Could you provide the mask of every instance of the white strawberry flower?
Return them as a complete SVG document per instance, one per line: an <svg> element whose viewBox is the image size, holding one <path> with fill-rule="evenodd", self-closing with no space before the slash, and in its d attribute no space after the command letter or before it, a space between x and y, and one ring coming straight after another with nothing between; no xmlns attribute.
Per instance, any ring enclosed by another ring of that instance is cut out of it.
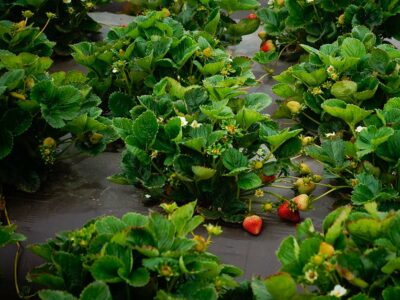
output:
<svg viewBox="0 0 400 300"><path fill-rule="evenodd" d="M329 138L329 137L333 137L336 136L336 133L334 132L330 133L326 133L325 136Z"/></svg>
<svg viewBox="0 0 400 300"><path fill-rule="evenodd" d="M305 276L305 278L308 282L313 283L318 277L318 273L316 271L311 269L311 270L306 271Z"/></svg>
<svg viewBox="0 0 400 300"><path fill-rule="evenodd" d="M306 0L307 3L313 3L315 1L313 0Z"/></svg>
<svg viewBox="0 0 400 300"><path fill-rule="evenodd" d="M197 122L196 120L193 120L191 124L189 125L193 128L199 128L202 124Z"/></svg>
<svg viewBox="0 0 400 300"><path fill-rule="evenodd" d="M358 133L359 133L367 127L359 126L354 130Z"/></svg>
<svg viewBox="0 0 400 300"><path fill-rule="evenodd" d="M335 68L331 65L327 68L327 72L329 73L333 73L335 70Z"/></svg>
<svg viewBox="0 0 400 300"><path fill-rule="evenodd" d="M343 296L347 293L347 290L340 285L335 285L334 289L328 294L331 296L337 297L339 298Z"/></svg>
<svg viewBox="0 0 400 300"><path fill-rule="evenodd" d="M151 199L151 195L149 194L145 194L145 198L149 199L150 197Z"/></svg>
<svg viewBox="0 0 400 300"><path fill-rule="evenodd" d="M188 122L185 117L181 117L181 115L179 118L181 122L181 126L184 127L188 124Z"/></svg>

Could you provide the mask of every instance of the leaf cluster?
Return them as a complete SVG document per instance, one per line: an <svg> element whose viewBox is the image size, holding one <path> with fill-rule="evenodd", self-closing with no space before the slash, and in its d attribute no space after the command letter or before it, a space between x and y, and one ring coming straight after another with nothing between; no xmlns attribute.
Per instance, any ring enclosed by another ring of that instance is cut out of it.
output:
<svg viewBox="0 0 400 300"><path fill-rule="evenodd" d="M256 10L260 5L259 1L255 0L250 0L242 1L236 0L232 1L220 0L203 1L199 0L160 0L156 1L140 0L131 0L128 2L132 5L131 9L134 14L142 14L146 9L155 10L163 8L165 13L171 14L171 17L178 21L184 26L185 30L194 31L205 31L219 39L223 44L228 45L236 44L240 42L242 36L250 34L257 30L260 24L259 19L243 19L237 22L230 15L235 12L246 10Z"/></svg>
<svg viewBox="0 0 400 300"><path fill-rule="evenodd" d="M222 264L217 257L198 247L199 235L189 239L188 235L204 221L202 217L193 215L196 203L192 202L177 209L167 217L152 211L148 217L137 213L127 213L121 218L110 216L102 217L89 222L79 230L61 233L44 244L31 245L30 250L44 259L46 263L36 268L28 275L28 279L50 289L39 291L40 299L102 299L129 299L133 296L142 299L189 299L208 300L217 299L228 290L238 286L234 278L242 274L241 270L233 266Z"/></svg>

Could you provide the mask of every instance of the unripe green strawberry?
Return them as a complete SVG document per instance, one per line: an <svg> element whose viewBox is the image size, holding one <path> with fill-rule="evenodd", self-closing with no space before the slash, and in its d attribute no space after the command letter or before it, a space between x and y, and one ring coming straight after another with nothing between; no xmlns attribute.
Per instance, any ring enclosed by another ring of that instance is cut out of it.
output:
<svg viewBox="0 0 400 300"><path fill-rule="evenodd" d="M207 57L211 57L213 54L213 52L211 48L209 47L208 47L204 49L202 53L203 53L203 55Z"/></svg>
<svg viewBox="0 0 400 300"><path fill-rule="evenodd" d="M313 143L314 142L314 138L310 136L303 136L301 139L302 146L307 146Z"/></svg>
<svg viewBox="0 0 400 300"><path fill-rule="evenodd" d="M161 10L163 13L164 17L169 17L171 15L170 11L166 8L164 8Z"/></svg>
<svg viewBox="0 0 400 300"><path fill-rule="evenodd" d="M304 211L308 209L309 208L310 200L309 196L306 194L301 194L291 199L297 204L297 208L301 211Z"/></svg>
<svg viewBox="0 0 400 300"><path fill-rule="evenodd" d="M259 38L262 40L263 40L267 37L267 33L264 31L260 31L258 34Z"/></svg>
<svg viewBox="0 0 400 300"><path fill-rule="evenodd" d="M285 4L285 0L276 0L276 4L281 7L282 6L286 5Z"/></svg>
<svg viewBox="0 0 400 300"><path fill-rule="evenodd" d="M52 138L52 137L48 137L44 139L43 142L43 146L50 148L51 148L55 147L57 143L56 143L55 139Z"/></svg>
<svg viewBox="0 0 400 300"><path fill-rule="evenodd" d="M322 177L323 176L319 175L316 174L312 176L312 181L316 183L317 183L321 182L322 178Z"/></svg>
<svg viewBox="0 0 400 300"><path fill-rule="evenodd" d="M309 178L299 178L294 184L300 194L309 194L313 191L314 191L316 187L315 183L309 180ZM308 182L305 182L306 181Z"/></svg>
<svg viewBox="0 0 400 300"><path fill-rule="evenodd" d="M316 265L320 265L324 260L324 258L320 255L316 255L312 257L312 263L314 263Z"/></svg>
<svg viewBox="0 0 400 300"><path fill-rule="evenodd" d="M298 114L300 111L302 106L301 105L298 101L292 101L294 100L287 102L286 105L289 110L292 114Z"/></svg>
<svg viewBox="0 0 400 300"><path fill-rule="evenodd" d="M338 22L341 26L342 25L345 23L345 16L346 15L342 14L338 17Z"/></svg>
<svg viewBox="0 0 400 300"><path fill-rule="evenodd" d="M262 209L265 210L263 211L267 213L272 211L273 207L272 203L268 202L264 204L263 203Z"/></svg>
<svg viewBox="0 0 400 300"><path fill-rule="evenodd" d="M300 174L305 175L311 174L312 172L312 171L309 166L305 163L300 163L299 168Z"/></svg>
<svg viewBox="0 0 400 300"><path fill-rule="evenodd" d="M205 238L199 235L195 235L193 238L194 241L196 242L195 249L198 252L205 252L207 249L209 244Z"/></svg>
<svg viewBox="0 0 400 300"><path fill-rule="evenodd" d="M90 142L94 145L98 144L103 137L103 135L99 133L93 133L92 135L91 133L90 139L89 137Z"/></svg>
<svg viewBox="0 0 400 300"><path fill-rule="evenodd" d="M319 254L325 255L329 257L333 256L335 250L333 246L328 243L324 242L321 242L320 245L319 250Z"/></svg>

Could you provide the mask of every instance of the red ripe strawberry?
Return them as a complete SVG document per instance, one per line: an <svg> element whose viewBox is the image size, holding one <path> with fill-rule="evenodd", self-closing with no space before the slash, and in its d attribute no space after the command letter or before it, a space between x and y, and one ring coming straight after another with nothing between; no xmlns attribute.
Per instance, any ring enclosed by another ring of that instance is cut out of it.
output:
<svg viewBox="0 0 400 300"><path fill-rule="evenodd" d="M260 50L264 52L274 51L276 48L272 40L267 40L263 42L260 47Z"/></svg>
<svg viewBox="0 0 400 300"><path fill-rule="evenodd" d="M279 217L284 220L289 221L293 223L298 223L300 220L300 215L295 203L287 201L283 202L278 208L277 212Z"/></svg>
<svg viewBox="0 0 400 300"><path fill-rule="evenodd" d="M292 199L297 205L298 210L303 211L307 210L309 206L310 202L309 196L306 194L300 194Z"/></svg>
<svg viewBox="0 0 400 300"><path fill-rule="evenodd" d="M260 234L262 227L263 223L262 218L256 215L250 215L252 216L247 216L243 221L242 225L245 230L251 234L256 235Z"/></svg>
<svg viewBox="0 0 400 300"><path fill-rule="evenodd" d="M275 175L269 175L271 176L265 175L261 175L261 179L264 184L267 184L275 181L276 177Z"/></svg>
<svg viewBox="0 0 400 300"><path fill-rule="evenodd" d="M247 19L252 20L257 19L257 15L254 13L250 13L249 15L248 13Z"/></svg>

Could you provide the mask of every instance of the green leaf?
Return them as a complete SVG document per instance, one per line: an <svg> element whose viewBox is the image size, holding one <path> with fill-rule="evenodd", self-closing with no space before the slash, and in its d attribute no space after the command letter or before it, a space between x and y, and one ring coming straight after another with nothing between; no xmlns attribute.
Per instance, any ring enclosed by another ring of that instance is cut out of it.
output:
<svg viewBox="0 0 400 300"><path fill-rule="evenodd" d="M331 166L331 167L338 168L345 166L345 142L339 138L335 140L323 140L321 146L312 145L312 146L306 147L306 154L317 160L318 160Z"/></svg>
<svg viewBox="0 0 400 300"><path fill-rule="evenodd" d="M122 218L123 223L124 222L126 226L135 227L144 227L147 223L148 225L148 217L140 214L139 213L129 212L130 213L126 213Z"/></svg>
<svg viewBox="0 0 400 300"><path fill-rule="evenodd" d="M174 237L176 233L176 229L172 222L171 222L162 216L156 213L152 213L150 217L148 226L152 233L157 243L158 247L157 247L161 253L164 252L169 251L174 241Z"/></svg>
<svg viewBox="0 0 400 300"><path fill-rule="evenodd" d="M50 125L55 128L61 128L66 125L66 121L71 120L78 116L82 100L82 96L77 88L70 86L56 87L52 81L45 80L36 84L33 88L30 95L31 99L39 103L43 116Z"/></svg>
<svg viewBox="0 0 400 300"><path fill-rule="evenodd" d="M241 174L237 183L239 188L245 190L249 190L257 188L261 186L262 184L262 182L259 176L258 176L254 173L248 173L246 174Z"/></svg>
<svg viewBox="0 0 400 300"><path fill-rule="evenodd" d="M185 237L189 233L199 226L204 219L198 216L194 216L195 209L196 205L196 200L180 207L173 212L170 217L171 222L174 224L176 232L176 237Z"/></svg>
<svg viewBox="0 0 400 300"><path fill-rule="evenodd" d="M365 56L366 54L366 50L364 45L360 40L353 38L345 38L340 48L341 53L343 57L352 57L361 58Z"/></svg>
<svg viewBox="0 0 400 300"><path fill-rule="evenodd" d="M282 241L276 253L277 256L282 265L285 266L297 261L298 259L300 249L298 244L296 240L293 236L289 236Z"/></svg>
<svg viewBox="0 0 400 300"><path fill-rule="evenodd" d="M296 284L294 280L290 275L285 273L274 275L269 277L265 280L265 284L269 292L273 299L281 300L286 299L295 299L297 292Z"/></svg>
<svg viewBox="0 0 400 300"><path fill-rule="evenodd" d="M226 10L231 13L236 11L245 10L253 10L259 7L260 3L256 0L218 0L216 1L220 6L221 8Z"/></svg>
<svg viewBox="0 0 400 300"><path fill-rule="evenodd" d="M123 221L113 216L106 216L96 221L95 224L96 229L99 234L115 234L121 231L126 227Z"/></svg>
<svg viewBox="0 0 400 300"><path fill-rule="evenodd" d="M142 267L132 271L131 273L126 276L120 272L119 273L122 279L123 278L130 286L137 287L143 287L147 285L149 283L150 279L150 274L148 270Z"/></svg>
<svg viewBox="0 0 400 300"><path fill-rule="evenodd" d="M133 123L130 119L124 118L113 118L113 127L116 132L120 138L121 137L124 140L129 136L134 134L133 129Z"/></svg>
<svg viewBox="0 0 400 300"><path fill-rule="evenodd" d="M112 256L103 256L98 258L89 269L94 279L106 282L113 283L121 282L122 280L119 275L118 272L119 269L125 267L122 261L116 257Z"/></svg>
<svg viewBox="0 0 400 300"><path fill-rule="evenodd" d="M396 130L390 138L384 143L378 146L378 148L376 151L377 155L381 158L387 161L397 163L397 162L400 158L400 152L397 150L400 149L400 130Z"/></svg>
<svg viewBox="0 0 400 300"><path fill-rule="evenodd" d="M9 155L10 154L13 147L13 136L11 132L7 130L1 129L0 130L0 159L2 159Z"/></svg>
<svg viewBox="0 0 400 300"><path fill-rule="evenodd" d="M179 141L181 138L182 132L181 121L179 117L175 117L175 118L170 119L165 126L165 131L167 134L169 139L176 141Z"/></svg>
<svg viewBox="0 0 400 300"><path fill-rule="evenodd" d="M274 151L284 144L287 141L292 138L297 136L302 131L301 129L293 130L292 131L288 128L285 129L279 132L277 132L269 127L264 125L261 126L260 134L260 138L268 143L271 148L271 151Z"/></svg>
<svg viewBox="0 0 400 300"><path fill-rule="evenodd" d="M382 183L372 175L366 173L362 173L356 176L358 183L354 188L352 193L351 200L354 204L359 205L366 204L364 203L375 201L390 200L396 197L398 193L393 190L386 190L382 189Z"/></svg>
<svg viewBox="0 0 400 300"><path fill-rule="evenodd" d="M374 241L376 239L381 235L381 225L380 221L374 219L368 218L363 218L353 221L349 221L346 226L349 233L353 236L368 242Z"/></svg>
<svg viewBox="0 0 400 300"><path fill-rule="evenodd" d="M39 298L42 300L78 300L76 297L69 293L64 291L45 290L41 290L38 294L39 294Z"/></svg>
<svg viewBox="0 0 400 300"><path fill-rule="evenodd" d="M192 166L192 172L193 172L195 176L195 180L199 181L202 180L207 180L211 178L215 175L216 171L216 170L211 168L200 166Z"/></svg>
<svg viewBox="0 0 400 300"><path fill-rule="evenodd" d="M383 50L376 48L371 51L369 62L370 66L376 71L381 73L385 73L387 65L390 63L390 58L387 52Z"/></svg>
<svg viewBox="0 0 400 300"><path fill-rule="evenodd" d="M175 171L180 180L185 181L192 182L193 180L193 175L194 175L192 170L193 160L190 156L186 155L178 155L174 158L173 165Z"/></svg>
<svg viewBox="0 0 400 300"><path fill-rule="evenodd" d="M398 257L388 261L381 269L382 272L386 274L391 274L396 271L399 271L400 269L400 257Z"/></svg>
<svg viewBox="0 0 400 300"><path fill-rule="evenodd" d="M344 81L339 81L334 83L332 86L330 91L332 95L339 99L348 100L350 100L353 94L357 92L357 83L353 81L349 80L342 80Z"/></svg>
<svg viewBox="0 0 400 300"><path fill-rule="evenodd" d="M400 297L400 287L394 286L396 287L388 287L385 289L384 289L382 293L383 297L384 300L390 300L399 299Z"/></svg>
<svg viewBox="0 0 400 300"><path fill-rule="evenodd" d="M298 95L294 88L290 85L286 83L277 83L279 84L275 84L272 88L272 91L277 95L285 99Z"/></svg>
<svg viewBox="0 0 400 300"><path fill-rule="evenodd" d="M242 128L246 130L251 126L256 123L263 120L265 118L262 114L255 110L251 109L243 108L237 113L236 117L236 121Z"/></svg>
<svg viewBox="0 0 400 300"><path fill-rule="evenodd" d="M108 103L108 106L114 117L129 117L130 115L129 111L134 107L135 103L135 101L133 97L123 93L119 92L115 92L110 95Z"/></svg>
<svg viewBox="0 0 400 300"><path fill-rule="evenodd" d="M56 267L62 270L62 276L64 280L66 288L69 290L72 290L79 287L83 284L83 270L82 263L80 257L71 253L66 252L62 251L58 251L53 254L52 258L54 263Z"/></svg>
<svg viewBox="0 0 400 300"><path fill-rule="evenodd" d="M224 152L222 159L223 165L230 171L240 168L247 167L249 163L249 162L246 156L239 151L239 150L234 148L230 148Z"/></svg>
<svg viewBox="0 0 400 300"><path fill-rule="evenodd" d="M99 281L97 281L88 285L82 292L80 296L80 300L91 300L95 299L98 300L112 300L112 296L108 286L104 283Z"/></svg>
<svg viewBox="0 0 400 300"><path fill-rule="evenodd" d="M204 28L205 31L213 35L215 35L218 25L220 21L220 13L218 9L214 9L209 16L208 21Z"/></svg>
<svg viewBox="0 0 400 300"><path fill-rule="evenodd" d="M146 150L150 148L153 144L156 138L158 130L158 124L157 119L154 113L150 111L147 111L142 114L134 121L132 129L138 143L141 148Z"/></svg>
<svg viewBox="0 0 400 300"><path fill-rule="evenodd" d="M356 141L357 150L357 154L359 158L360 158L368 154L377 150L378 146L385 142L394 134L394 130L392 128L386 127L377 128L373 125L366 128L362 130L359 134Z"/></svg>
<svg viewBox="0 0 400 300"><path fill-rule="evenodd" d="M363 109L357 106L352 104L348 104L341 100L335 99L331 99L325 101L322 105L323 110L329 114L335 117L339 118L343 120L354 130L355 125L363 120L372 113L372 111Z"/></svg>
<svg viewBox="0 0 400 300"><path fill-rule="evenodd" d="M308 85L313 86L319 86L324 82L325 82L327 78L327 74L325 69L323 68L310 72L304 69L299 65L292 66L292 70L293 76L299 79Z"/></svg>
<svg viewBox="0 0 400 300"><path fill-rule="evenodd" d="M253 278L250 283L253 294L254 300L273 300L272 296L271 295L268 291L266 286L263 281L259 280L260 279Z"/></svg>
<svg viewBox="0 0 400 300"><path fill-rule="evenodd" d="M22 82L25 76L25 71L21 69L16 69L7 72L3 74L0 78L0 86L3 87L7 87L8 90L11 91L17 88Z"/></svg>
<svg viewBox="0 0 400 300"><path fill-rule="evenodd" d="M335 219L335 220L331 226L326 230L325 239L326 242L332 245L334 245L337 238L339 237L343 230L343 225L346 220L350 214L351 210L351 206L346 206L342 208L340 213Z"/></svg>
<svg viewBox="0 0 400 300"><path fill-rule="evenodd" d="M184 36L179 42L176 47L172 48L171 48L170 52L172 55L173 60L174 60L178 67L178 69L181 68L198 49L198 45L194 39L188 36Z"/></svg>

